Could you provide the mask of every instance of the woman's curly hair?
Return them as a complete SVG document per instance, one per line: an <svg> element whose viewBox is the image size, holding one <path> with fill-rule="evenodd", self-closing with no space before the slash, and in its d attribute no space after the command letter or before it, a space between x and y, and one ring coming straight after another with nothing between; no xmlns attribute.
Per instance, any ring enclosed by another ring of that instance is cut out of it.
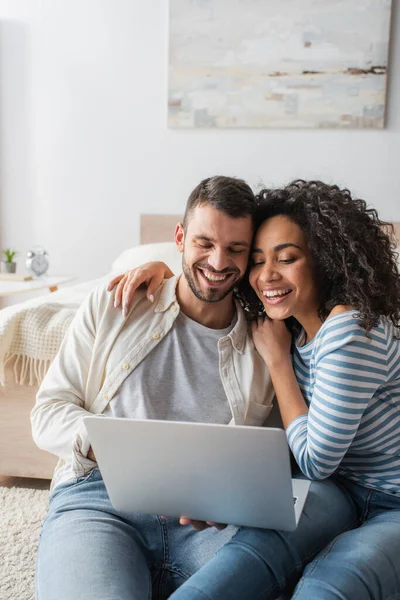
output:
<svg viewBox="0 0 400 600"><path fill-rule="evenodd" d="M298 224L305 233L315 269L315 278L318 290L320 319L325 320L335 305L350 305L357 310L360 324L367 331L377 324L379 317L386 316L397 327L400 321L400 280L393 226L379 219L376 209L368 208L364 200L352 198L350 191L318 181L295 180L285 187L278 189L264 189L257 196L257 207L255 217L256 230L266 219L280 215L286 216ZM262 305L245 279L238 289L238 297L244 299L246 307L253 316L260 313Z"/></svg>

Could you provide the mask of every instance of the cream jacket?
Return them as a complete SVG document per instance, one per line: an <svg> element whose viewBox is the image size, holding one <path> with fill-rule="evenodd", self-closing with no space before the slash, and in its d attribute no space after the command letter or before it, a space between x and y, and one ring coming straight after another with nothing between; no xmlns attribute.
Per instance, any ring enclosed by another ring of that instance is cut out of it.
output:
<svg viewBox="0 0 400 600"><path fill-rule="evenodd" d="M126 378L169 332L180 310L175 291L178 278L174 277L165 281L157 293L153 305L146 298L144 290L136 292L128 316L124 318L120 310L113 307L113 297L103 285L95 289L80 307L65 336L59 351L50 367L37 395L37 400L31 414L33 437L39 447L60 457L56 472L67 460L71 460L75 477L83 476L93 468L94 464L87 456L90 442L83 420L88 415L101 415ZM258 354L248 333L248 325L243 311L237 303L238 319L232 331L218 341L220 377L232 412L231 425L262 425L271 410L274 392L269 374L264 362Z"/></svg>

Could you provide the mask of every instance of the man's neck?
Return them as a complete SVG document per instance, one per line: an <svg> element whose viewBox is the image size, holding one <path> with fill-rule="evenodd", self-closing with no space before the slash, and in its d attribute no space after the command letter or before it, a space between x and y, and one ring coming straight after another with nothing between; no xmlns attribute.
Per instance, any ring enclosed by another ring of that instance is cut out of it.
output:
<svg viewBox="0 0 400 600"><path fill-rule="evenodd" d="M211 329L223 329L229 327L235 315L236 309L232 292L219 302L210 303L200 300L194 295L187 282L183 274L178 281L176 290L178 301L181 309L186 316L200 324Z"/></svg>

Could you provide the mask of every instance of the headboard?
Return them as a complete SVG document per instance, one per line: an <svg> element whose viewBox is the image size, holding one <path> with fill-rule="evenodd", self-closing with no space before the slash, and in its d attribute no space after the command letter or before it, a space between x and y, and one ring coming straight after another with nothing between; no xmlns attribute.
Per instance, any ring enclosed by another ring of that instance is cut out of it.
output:
<svg viewBox="0 0 400 600"><path fill-rule="evenodd" d="M182 216L178 215L166 215L144 214L140 216L140 243L143 244L158 242L174 241L174 234L176 225L182 220Z"/></svg>
<svg viewBox="0 0 400 600"><path fill-rule="evenodd" d="M168 215L142 214L140 222L140 243L144 244L148 243L173 241L174 237L175 226L182 218L182 216L176 215ZM394 223L396 237L400 245L400 223Z"/></svg>

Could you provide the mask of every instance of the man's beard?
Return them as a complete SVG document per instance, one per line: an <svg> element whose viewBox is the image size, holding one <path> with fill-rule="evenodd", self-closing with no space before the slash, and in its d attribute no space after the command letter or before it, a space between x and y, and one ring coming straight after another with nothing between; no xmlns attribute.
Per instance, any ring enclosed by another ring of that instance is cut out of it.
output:
<svg viewBox="0 0 400 600"><path fill-rule="evenodd" d="M196 267L201 265L201 263L195 263L191 269L185 261L184 255L182 258L182 267L185 278L193 294L200 300L204 302L213 303L221 301L233 291L241 279L241 277L233 278L230 286L222 291L217 288L209 288L206 293L197 287L193 273L196 269ZM215 272L211 268L207 267L211 272ZM229 273L235 274L235 271L229 271ZM239 270L236 270L236 274L240 274ZM221 272L216 272L217 273L221 274Z"/></svg>

